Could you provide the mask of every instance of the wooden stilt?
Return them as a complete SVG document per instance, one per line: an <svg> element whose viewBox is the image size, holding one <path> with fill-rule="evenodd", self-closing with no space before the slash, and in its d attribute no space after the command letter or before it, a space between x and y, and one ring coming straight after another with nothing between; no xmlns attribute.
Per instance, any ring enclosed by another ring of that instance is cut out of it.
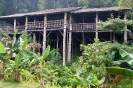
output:
<svg viewBox="0 0 133 88"><path fill-rule="evenodd" d="M36 41L36 36L34 32L33 37L33 43L37 42ZM33 47L33 52L35 52L35 49Z"/></svg>
<svg viewBox="0 0 133 88"><path fill-rule="evenodd" d="M72 17L71 13L69 19L70 23L69 21L70 27L69 36L68 40L69 38L68 43L68 61L71 61L71 52L72 48L71 50L72 46Z"/></svg>
<svg viewBox="0 0 133 88"><path fill-rule="evenodd" d="M112 31L110 31L110 40L112 43Z"/></svg>
<svg viewBox="0 0 133 88"><path fill-rule="evenodd" d="M14 18L14 32L16 29L16 18Z"/></svg>
<svg viewBox="0 0 133 88"><path fill-rule="evenodd" d="M27 31L28 25L28 16L26 16L25 25L25 31Z"/></svg>
<svg viewBox="0 0 133 88"><path fill-rule="evenodd" d="M63 37L63 66L65 66L66 62L66 51L65 53L66 49L66 35L67 23L67 13L65 11L64 16L64 24Z"/></svg>
<svg viewBox="0 0 133 88"><path fill-rule="evenodd" d="M42 50L43 48L42 52L43 50L43 54L46 48L46 34L47 22L47 15L44 15L44 24L43 37L43 47Z"/></svg>
<svg viewBox="0 0 133 88"><path fill-rule="evenodd" d="M85 39L84 32L82 32L82 44L85 44Z"/></svg>
<svg viewBox="0 0 133 88"><path fill-rule="evenodd" d="M39 36L39 41L38 41L42 46L40 38L40 33ZM39 52L41 52L40 49L39 47Z"/></svg>
<svg viewBox="0 0 133 88"><path fill-rule="evenodd" d="M95 18L96 23L96 27L95 38L98 38L98 12L96 12L96 20Z"/></svg>
<svg viewBox="0 0 133 88"><path fill-rule="evenodd" d="M113 41L115 41L115 31L113 31Z"/></svg>
<svg viewBox="0 0 133 88"><path fill-rule="evenodd" d="M127 42L127 26L125 26L125 30L126 29L124 33L124 42ZM125 10L124 13L124 20L127 20L127 14Z"/></svg>
<svg viewBox="0 0 133 88"><path fill-rule="evenodd" d="M73 57L73 42L74 44L73 39L72 37L72 45L71 43L72 47L72 52L71 50L72 54L71 52L72 56L71 54L71 60Z"/></svg>
<svg viewBox="0 0 133 88"><path fill-rule="evenodd" d="M47 40L46 45L49 45L49 36L47 36Z"/></svg>
<svg viewBox="0 0 133 88"><path fill-rule="evenodd" d="M34 18L34 28L36 24L36 18Z"/></svg>
<svg viewBox="0 0 133 88"><path fill-rule="evenodd" d="M57 37L56 48L58 48L59 47L58 42L59 44L59 34L57 32Z"/></svg>

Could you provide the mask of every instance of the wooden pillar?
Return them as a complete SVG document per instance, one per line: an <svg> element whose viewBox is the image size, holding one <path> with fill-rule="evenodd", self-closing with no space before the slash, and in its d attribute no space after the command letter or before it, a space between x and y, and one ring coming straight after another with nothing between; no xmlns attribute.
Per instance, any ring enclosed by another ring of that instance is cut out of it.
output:
<svg viewBox="0 0 133 88"><path fill-rule="evenodd" d="M36 40L36 36L34 32L33 37L33 42L34 44ZM33 49L33 52L35 52L35 49Z"/></svg>
<svg viewBox="0 0 133 88"><path fill-rule="evenodd" d="M46 34L47 22L47 15L44 15L44 24L43 37L43 54L46 48Z"/></svg>
<svg viewBox="0 0 133 88"><path fill-rule="evenodd" d="M125 30L126 29L124 33L124 42L127 42L127 26L125 26ZM125 10L124 13L124 20L127 20L127 14Z"/></svg>
<svg viewBox="0 0 133 88"><path fill-rule="evenodd" d="M14 32L16 29L16 18L14 18Z"/></svg>
<svg viewBox="0 0 133 88"><path fill-rule="evenodd" d="M59 42L59 34L57 32L57 39L56 48L60 47L59 46L58 44Z"/></svg>
<svg viewBox="0 0 133 88"><path fill-rule="evenodd" d="M96 20L95 18L96 23L96 27L95 38L98 38L98 12L96 12Z"/></svg>
<svg viewBox="0 0 133 88"><path fill-rule="evenodd" d="M70 29L69 34L68 47L68 61L71 61L71 54L72 50L71 52L72 48L72 16L71 13L69 18L70 24L69 22L70 26Z"/></svg>
<svg viewBox="0 0 133 88"><path fill-rule="evenodd" d="M110 42L112 42L112 31L110 31Z"/></svg>
<svg viewBox="0 0 133 88"><path fill-rule="evenodd" d="M113 43L115 40L115 31L113 29Z"/></svg>
<svg viewBox="0 0 133 88"><path fill-rule="evenodd" d="M25 30L27 30L28 26L28 16L26 16L25 23Z"/></svg>
<svg viewBox="0 0 133 88"><path fill-rule="evenodd" d="M82 32L82 44L85 44L85 39L84 32Z"/></svg>
<svg viewBox="0 0 133 88"><path fill-rule="evenodd" d="M65 66L66 62L66 35L67 23L67 13L65 11L64 16L64 23L63 36L63 66Z"/></svg>
<svg viewBox="0 0 133 88"><path fill-rule="evenodd" d="M34 18L34 28L36 24L36 18Z"/></svg>

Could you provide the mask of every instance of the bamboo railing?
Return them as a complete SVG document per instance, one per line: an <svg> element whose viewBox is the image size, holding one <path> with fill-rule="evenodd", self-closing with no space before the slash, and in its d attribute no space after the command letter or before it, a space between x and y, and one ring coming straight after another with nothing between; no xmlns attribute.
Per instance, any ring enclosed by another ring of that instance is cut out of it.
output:
<svg viewBox="0 0 133 88"><path fill-rule="evenodd" d="M96 23L72 23L72 31L95 31L96 29ZM47 21L47 27L46 28L47 30L52 29L52 30L57 29L63 29L64 25L64 20L62 19L60 20L53 20ZM43 30L44 28L44 21L38 21L34 22L28 22L27 25L27 30L31 30L29 31L36 30L41 30L39 29ZM5 26L1 27L1 28L8 33L13 33L14 31L14 27L12 26ZM25 30L25 25L19 25L21 26L16 26L16 30L17 28L19 33L20 33ZM67 23L67 28L69 25L67 21Z"/></svg>
<svg viewBox="0 0 133 88"><path fill-rule="evenodd" d="M75 31L95 31L96 29L96 23L73 23L72 26L72 30Z"/></svg>

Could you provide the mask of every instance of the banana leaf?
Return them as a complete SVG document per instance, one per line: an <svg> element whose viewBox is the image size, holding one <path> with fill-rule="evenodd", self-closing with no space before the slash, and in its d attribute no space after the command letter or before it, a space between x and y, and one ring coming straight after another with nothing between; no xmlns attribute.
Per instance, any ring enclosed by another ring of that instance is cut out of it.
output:
<svg viewBox="0 0 133 88"><path fill-rule="evenodd" d="M127 69L128 68L124 68L110 67L106 67L105 70L106 73L108 73L116 75L121 75L127 77L133 78L133 70Z"/></svg>
<svg viewBox="0 0 133 88"><path fill-rule="evenodd" d="M3 44L2 43L1 41L0 44L0 53L5 53L5 49Z"/></svg>
<svg viewBox="0 0 133 88"><path fill-rule="evenodd" d="M133 54L131 54L122 49L120 49L119 52L122 58L122 60L114 61L113 65L114 64L115 65L119 65L124 62L128 63L128 66L129 64L132 68L133 70Z"/></svg>

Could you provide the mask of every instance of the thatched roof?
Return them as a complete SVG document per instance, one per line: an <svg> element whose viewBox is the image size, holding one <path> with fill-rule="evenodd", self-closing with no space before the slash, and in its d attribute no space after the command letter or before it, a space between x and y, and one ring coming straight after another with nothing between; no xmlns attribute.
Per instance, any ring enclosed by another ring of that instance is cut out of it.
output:
<svg viewBox="0 0 133 88"><path fill-rule="evenodd" d="M117 11L126 10L130 10L130 8L116 7L106 7L102 8L83 8L79 10L73 11L73 13L81 13L94 12L100 12L113 11Z"/></svg>
<svg viewBox="0 0 133 88"><path fill-rule="evenodd" d="M0 18L11 18L16 17L29 16L41 15L46 14L52 14L59 13L68 12L76 10L81 9L81 7L70 7L68 8L61 8L53 9L49 9L41 11L33 12L27 13L23 13L10 15L4 16L0 16Z"/></svg>
<svg viewBox="0 0 133 88"><path fill-rule="evenodd" d="M111 11L115 11L120 10L118 11L123 10L129 10L129 8L124 8L112 7L98 8L88 8L74 7L70 7L68 8L64 8L50 9L45 10L41 11L27 13L23 13L10 15L4 16L0 16L0 19L12 18L17 17L32 16L40 15L47 14L49 14L62 13L67 12L78 13L82 13L89 12L87 13L92 12L98 12Z"/></svg>

